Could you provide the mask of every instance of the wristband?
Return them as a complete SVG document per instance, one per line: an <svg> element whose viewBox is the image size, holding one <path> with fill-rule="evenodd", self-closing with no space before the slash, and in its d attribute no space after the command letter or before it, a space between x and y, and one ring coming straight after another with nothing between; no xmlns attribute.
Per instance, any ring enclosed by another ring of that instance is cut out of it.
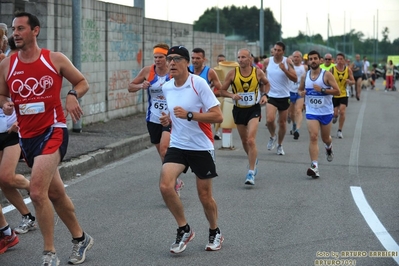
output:
<svg viewBox="0 0 399 266"><path fill-rule="evenodd" d="M263 92L262 97L265 96L268 98L269 98L267 93L264 93Z"/></svg>

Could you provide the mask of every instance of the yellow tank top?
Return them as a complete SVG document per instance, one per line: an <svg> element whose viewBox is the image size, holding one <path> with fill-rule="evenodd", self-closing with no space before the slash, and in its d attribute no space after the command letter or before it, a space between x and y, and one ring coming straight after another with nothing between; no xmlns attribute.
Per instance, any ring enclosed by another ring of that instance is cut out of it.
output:
<svg viewBox="0 0 399 266"><path fill-rule="evenodd" d="M338 71L337 67L335 65L333 68L333 75L338 85L340 91L340 95L338 96L334 96L334 98L341 98L350 96L348 94L348 92L346 86L346 81L349 77L349 72L347 67L346 65L343 71Z"/></svg>
<svg viewBox="0 0 399 266"><path fill-rule="evenodd" d="M241 100L234 100L236 106L242 108L248 108L258 103L260 99L259 90L259 82L257 78L256 71L256 67L252 67L252 72L247 78L241 75L239 67L235 67L235 75L233 83L231 84L232 88L232 92L235 94L239 94L242 98Z"/></svg>

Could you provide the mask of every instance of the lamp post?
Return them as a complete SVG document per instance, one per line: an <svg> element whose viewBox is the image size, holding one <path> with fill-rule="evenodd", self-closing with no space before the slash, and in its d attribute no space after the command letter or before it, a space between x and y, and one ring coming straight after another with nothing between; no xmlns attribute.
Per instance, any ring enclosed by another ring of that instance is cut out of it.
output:
<svg viewBox="0 0 399 266"><path fill-rule="evenodd" d="M279 36L279 40L282 41L282 0L280 0L280 27Z"/></svg>
<svg viewBox="0 0 399 266"><path fill-rule="evenodd" d="M261 0L260 14L259 25L259 34L260 50L260 54L258 55L263 55L264 53L264 15L263 4L263 0Z"/></svg>

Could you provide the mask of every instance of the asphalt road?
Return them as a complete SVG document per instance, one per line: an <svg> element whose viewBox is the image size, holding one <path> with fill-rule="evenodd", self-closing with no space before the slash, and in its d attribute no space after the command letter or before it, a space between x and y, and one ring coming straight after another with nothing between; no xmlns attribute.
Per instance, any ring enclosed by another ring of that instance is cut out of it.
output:
<svg viewBox="0 0 399 266"><path fill-rule="evenodd" d="M383 92L380 79L375 90L364 90L360 101L350 97L342 140L335 138L337 124L333 125L332 133L335 157L332 163L326 161L323 146L320 140L319 179L311 179L305 174L310 162L308 151L308 136L305 120L299 140L295 140L287 133L284 143L285 156L278 156L275 151L268 151L266 147L269 135L262 119L257 138L259 157L258 173L255 186L251 187L244 185L248 162L236 131L232 131L235 150L216 150L218 176L214 181L214 194L219 210L219 225L225 238L223 248L217 252L204 252L208 234L208 225L197 197L194 174L190 173L181 176L185 183L181 195L188 221L196 233L196 237L188 246L185 252L179 255L169 254L169 246L175 239L176 223L162 201L158 186L161 162L154 148L145 150L91 172L72 182L67 183L67 192L75 204L77 214L84 229L95 238L95 244L87 254L87 260L84 265L289 265L341 265L399 265L399 192L399 153L398 92ZM20 237L20 243L0 257L0 265L39 265L43 243L40 232L36 230ZM70 236L64 225L57 218L55 237L57 251L62 265L66 265L71 249ZM16 211L6 212L6 218L10 224L17 225L20 217ZM215 147L219 148L222 142L217 140Z"/></svg>

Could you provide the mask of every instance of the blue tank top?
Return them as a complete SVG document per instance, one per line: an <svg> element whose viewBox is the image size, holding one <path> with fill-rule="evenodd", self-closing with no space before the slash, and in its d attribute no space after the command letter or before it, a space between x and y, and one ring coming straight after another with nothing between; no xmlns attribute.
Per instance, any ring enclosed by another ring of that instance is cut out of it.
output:
<svg viewBox="0 0 399 266"><path fill-rule="evenodd" d="M207 81L208 85L211 85L211 81L208 80L208 75L210 68L211 67L205 66L199 75L201 77L205 80ZM195 66L191 65L190 64L189 69L193 74L194 72L194 67Z"/></svg>
<svg viewBox="0 0 399 266"><path fill-rule="evenodd" d="M354 66L357 68L359 69L355 71L353 71L353 76L356 77L361 77L362 75L363 63L360 61L354 61Z"/></svg>

